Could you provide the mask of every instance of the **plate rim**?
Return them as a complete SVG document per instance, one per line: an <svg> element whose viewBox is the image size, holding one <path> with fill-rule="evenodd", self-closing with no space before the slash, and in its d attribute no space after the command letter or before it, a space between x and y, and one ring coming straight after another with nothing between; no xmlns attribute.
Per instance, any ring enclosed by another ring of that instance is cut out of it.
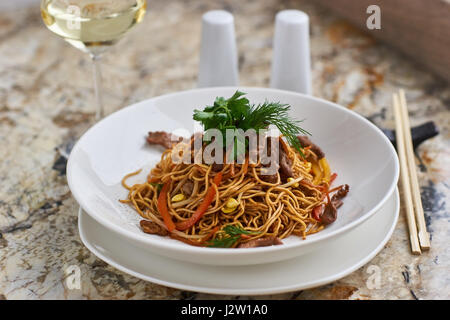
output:
<svg viewBox="0 0 450 320"><path fill-rule="evenodd" d="M311 281L300 285L296 285L280 287L274 287L263 290L259 288L257 292L255 289L223 289L211 288L182 284L161 280L157 278L145 275L127 268L105 256L96 248L87 241L82 230L82 221L83 209L79 207L78 224L79 234L82 242L95 256L117 269L125 273L145 281L168 287L175 288L179 290L183 290L220 295L251 295L255 296L273 294L278 294L282 293L309 289L324 285L340 279L352 273L366 264L376 256L381 251L392 236L398 222L400 210L400 200L398 188L396 188L389 199L392 197L394 202L394 210L393 219L386 234L374 249L367 255L357 263L349 267L345 267L343 271L336 273L331 276L323 278L318 281ZM161 256L155 253L145 252L145 254L152 256L159 256L177 263L176 259ZM247 266L254 269L258 265ZM99 223L99 226L105 228L104 226ZM205 266L198 263L199 267ZM130 242L128 246L133 246Z"/></svg>
<svg viewBox="0 0 450 320"><path fill-rule="evenodd" d="M254 253L269 253L273 251L288 250L298 248L307 245L333 238L356 227L371 217L384 205L394 191L399 178L399 162L397 154L392 144L379 128L361 115L352 110L330 101L320 98L300 93L289 91L271 88L244 86L225 86L223 87L218 87L198 88L174 92L154 97L129 105L114 112L93 125L79 138L72 149L67 162L66 173L67 181L72 194L83 210L98 222L110 230L134 241L155 247L159 249L168 249L175 252L181 252L186 253L187 250L200 256L206 256L213 254L223 257L230 256L239 256ZM183 246L170 242L155 242L143 234L132 232L126 229L121 228L107 219L100 215L95 214L89 207L77 189L73 187L72 180L72 168L73 156L83 141L96 128L109 119L117 116L150 101L155 101L179 95L199 92L216 91L219 90L237 90L258 92L259 91L268 91L285 95L300 96L304 98L313 100L330 105L341 110L346 113L356 117L367 124L371 128L383 139L390 149L394 159L394 178L383 198L370 210L365 214L346 225L325 235L318 234L316 238L310 239L306 242L300 242L292 244L287 244L283 249L278 246L248 248L241 250L232 251L221 248L210 248L190 246L191 247Z"/></svg>

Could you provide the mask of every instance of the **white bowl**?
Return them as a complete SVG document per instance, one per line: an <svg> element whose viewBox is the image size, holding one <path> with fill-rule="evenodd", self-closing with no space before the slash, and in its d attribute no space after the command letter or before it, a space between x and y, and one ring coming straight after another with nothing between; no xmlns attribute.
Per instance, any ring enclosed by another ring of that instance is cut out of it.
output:
<svg viewBox="0 0 450 320"><path fill-rule="evenodd" d="M140 250L136 250L133 246L117 237L111 232L99 224L82 210L79 211L78 222L80 237L84 245L99 258L119 270L138 278L165 286L198 292L233 295L252 295L273 294L292 291L303 290L327 284L342 278L366 264L382 250L394 231L398 217L400 204L398 190L396 189L379 211L357 228L347 232L340 238L325 243L321 249L295 258L267 264L236 266L201 265L172 259ZM359 241L363 236L365 241Z"/></svg>
<svg viewBox="0 0 450 320"><path fill-rule="evenodd" d="M130 179L129 183L145 181L147 173L160 159L162 148L146 146L145 138L148 131L164 130L170 132L180 128L194 132L193 110L211 104L217 96L229 97L236 91L234 87L216 87L179 92L150 99L130 106L112 114L95 125L84 134L73 148L67 166L68 183L74 197L89 215L116 234L119 238L136 246L136 250L145 250L172 258L201 264L222 265L247 265L278 261L307 253L355 228L372 215L381 207L393 192L398 179L399 169L397 155L391 143L378 128L361 116L339 105L310 96L274 89L239 87L253 104L267 100L288 103L292 106L291 114L294 118L305 119L302 126L312 133L312 140L323 149L333 171L338 173L336 184L346 183L350 185L350 191L338 213L338 219L319 233L308 236L306 240L293 236L283 240L284 245L243 249L231 249L194 247L172 239L143 233L139 227L140 216L129 206L121 204L118 200L126 198L127 192L121 185L121 179L128 173L144 168L141 174Z"/></svg>

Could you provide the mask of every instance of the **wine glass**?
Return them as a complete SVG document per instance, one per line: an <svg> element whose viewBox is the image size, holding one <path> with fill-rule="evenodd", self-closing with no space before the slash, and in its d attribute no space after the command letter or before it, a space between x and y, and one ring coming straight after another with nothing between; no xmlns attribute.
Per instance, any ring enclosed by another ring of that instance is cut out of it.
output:
<svg viewBox="0 0 450 320"><path fill-rule="evenodd" d="M143 19L146 9L146 0L41 0L41 12L42 18L47 28L64 39L78 49L89 54L92 59L94 67L94 87L97 104L96 115L96 120L101 119L104 115L104 109L102 99L100 61L101 54L107 49L114 44L129 30Z"/></svg>

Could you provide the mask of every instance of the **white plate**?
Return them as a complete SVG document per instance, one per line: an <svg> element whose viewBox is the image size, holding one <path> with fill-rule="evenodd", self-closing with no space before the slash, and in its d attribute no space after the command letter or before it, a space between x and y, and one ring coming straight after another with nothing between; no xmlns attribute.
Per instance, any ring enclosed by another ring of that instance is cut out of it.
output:
<svg viewBox="0 0 450 320"><path fill-rule="evenodd" d="M393 192L398 178L398 161L394 147L381 131L363 117L343 107L324 100L296 93L272 89L252 88L238 88L247 93L251 102L278 101L292 105L291 115L298 119L306 119L302 125L313 134L313 141L320 145L326 154L333 172L338 172L337 184L346 183L350 184L350 192L339 211L337 220L322 231L303 240L294 236L284 240L284 245L260 248L240 249L203 248L188 245L167 237L145 234L140 230L138 222L140 218L134 210L126 205L120 204L118 200L126 198L127 192L119 183L125 174L144 167L142 174L134 178L134 182L144 181L149 170L160 160L161 148L146 145L145 138L148 131L155 130L173 131L181 127L194 132L193 109L211 104L217 96L230 97L237 88L207 88L180 92L147 100L123 109L107 117L95 125L83 135L73 149L68 162L67 175L69 186L75 198L89 215L122 238L138 246L143 250L190 262L219 265L240 265L272 262L290 258L315 250L345 234L375 213Z"/></svg>
<svg viewBox="0 0 450 320"><path fill-rule="evenodd" d="M399 196L397 188L387 201L377 213L358 227L347 233L336 241L326 243L321 249L292 259L261 265L239 266L208 266L175 260L158 255L144 252L130 244L119 240L114 234L86 214L80 208L79 219L79 230L81 239L88 249L105 262L124 272L144 280L170 287L186 290L209 293L237 295L249 295L272 294L305 289L325 284L339 279L358 269L369 261L382 249L391 236L397 222L399 210Z"/></svg>

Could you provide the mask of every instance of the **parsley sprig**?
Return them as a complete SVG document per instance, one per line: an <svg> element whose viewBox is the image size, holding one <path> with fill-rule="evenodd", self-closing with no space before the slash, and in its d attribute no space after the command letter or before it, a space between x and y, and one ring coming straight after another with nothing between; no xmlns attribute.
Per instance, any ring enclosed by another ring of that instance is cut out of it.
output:
<svg viewBox="0 0 450 320"><path fill-rule="evenodd" d="M241 235L249 235L256 234L256 232L251 232L244 229L239 226L233 225L226 225L222 230L224 233L220 235L216 238L209 241L207 246L209 247L224 248L228 248L232 247L235 243L241 239Z"/></svg>
<svg viewBox="0 0 450 320"><path fill-rule="evenodd" d="M301 154L302 147L296 135L300 133L310 135L310 133L300 127L301 120L292 119L289 115L290 105L277 102L271 102L265 101L264 103L256 105L250 103L248 99L244 97L245 93L236 90L233 96L227 99L223 97L217 97L213 105L205 107L203 110L194 110L194 119L202 123L205 131L209 129L217 129L221 131L225 140L225 133L226 129L242 129L245 131L249 129L253 129L258 132L263 129L265 129L270 125L275 125L291 145L295 147ZM240 139L235 139L237 145Z"/></svg>

